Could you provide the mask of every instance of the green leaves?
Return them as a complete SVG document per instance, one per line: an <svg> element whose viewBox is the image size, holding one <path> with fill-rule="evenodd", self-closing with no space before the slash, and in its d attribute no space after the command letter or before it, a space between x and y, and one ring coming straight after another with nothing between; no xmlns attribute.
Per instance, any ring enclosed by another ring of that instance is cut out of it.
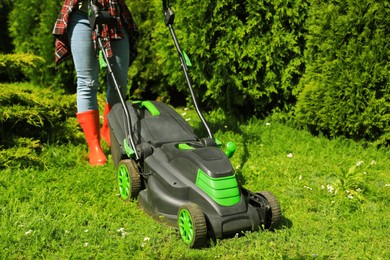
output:
<svg viewBox="0 0 390 260"><path fill-rule="evenodd" d="M172 7L175 12L175 29L181 47L191 58L193 66L190 73L197 94L204 107L214 108L220 107L233 113L248 114L258 113L266 114L276 107L284 108L290 106L293 99L292 90L303 73L302 58L304 24L308 5L306 1L233 1L229 0L205 2L189 0L191 1L176 1ZM168 31L164 24L160 1L148 1L141 7L134 3L130 4L135 16L145 18L137 20L142 35L139 44L139 50L149 50L140 54L139 60L131 69L132 85L143 91L155 92L162 100L173 101L170 94L176 91L187 93L187 88L177 55Z"/></svg>
<svg viewBox="0 0 390 260"><path fill-rule="evenodd" d="M14 166L37 166L42 167L43 163L40 157L41 144L46 143L58 143L76 142L81 139L77 126L75 115L76 111L75 98L71 95L67 95L48 89L41 89L26 83L19 84L0 84L0 90L2 94L0 97L0 145L1 149L0 158L0 168Z"/></svg>
<svg viewBox="0 0 390 260"><path fill-rule="evenodd" d="M16 54L0 54L0 75L4 82L7 78L10 81L20 81L25 75L27 73L33 69L39 70L44 63L44 59L38 56L32 54L22 53Z"/></svg>
<svg viewBox="0 0 390 260"><path fill-rule="evenodd" d="M358 140L376 141L377 144L388 144L390 140L387 135L388 131L390 107L389 103L390 99L389 40L389 9L385 7L386 3L378 3L368 0L359 2L349 1L318 4L318 8L313 8L307 22L308 27L307 48L305 52L306 62L306 72L300 83L301 92L296 108L296 119L302 124L310 126L313 130L327 133L331 136L338 136L343 135Z"/></svg>

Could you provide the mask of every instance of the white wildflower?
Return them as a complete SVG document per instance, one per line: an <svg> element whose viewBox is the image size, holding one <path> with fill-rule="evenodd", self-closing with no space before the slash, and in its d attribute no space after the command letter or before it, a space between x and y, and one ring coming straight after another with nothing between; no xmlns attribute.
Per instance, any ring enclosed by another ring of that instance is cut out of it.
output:
<svg viewBox="0 0 390 260"><path fill-rule="evenodd" d="M370 163L370 165L376 165L377 164L375 160L372 160Z"/></svg>
<svg viewBox="0 0 390 260"><path fill-rule="evenodd" d="M299 180L302 180L302 175L300 175L299 178Z"/></svg>
<svg viewBox="0 0 390 260"><path fill-rule="evenodd" d="M184 120L189 121L191 120L191 118L187 118Z"/></svg>
<svg viewBox="0 0 390 260"><path fill-rule="evenodd" d="M184 116L188 113L184 112L180 115Z"/></svg>
<svg viewBox="0 0 390 260"><path fill-rule="evenodd" d="M86 241L83 245L85 246L83 247L86 247L90 244L87 242Z"/></svg>
<svg viewBox="0 0 390 260"><path fill-rule="evenodd" d="M86 233L90 231L87 229L84 230L85 234Z"/></svg>
<svg viewBox="0 0 390 260"><path fill-rule="evenodd" d="M272 125L268 122L264 125L268 126Z"/></svg>
<svg viewBox="0 0 390 260"><path fill-rule="evenodd" d="M358 167L363 164L363 161L358 161L356 164L357 168Z"/></svg>
<svg viewBox="0 0 390 260"><path fill-rule="evenodd" d="M305 186L303 187L309 190L314 190L312 188L308 186Z"/></svg>
<svg viewBox="0 0 390 260"><path fill-rule="evenodd" d="M117 230L119 232L124 232L124 228L123 227Z"/></svg>
<svg viewBox="0 0 390 260"><path fill-rule="evenodd" d="M121 235L123 237L125 237L127 235L127 231L126 233L123 227L117 230Z"/></svg>
<svg viewBox="0 0 390 260"><path fill-rule="evenodd" d="M31 234L33 231L34 230L29 230L25 232L25 234L26 236Z"/></svg>
<svg viewBox="0 0 390 260"><path fill-rule="evenodd" d="M348 194L348 196L346 196L350 199L353 199L353 195L352 194Z"/></svg>
<svg viewBox="0 0 390 260"><path fill-rule="evenodd" d="M289 158L292 158L294 156L292 155L294 154L291 153L287 154L288 159Z"/></svg>
<svg viewBox="0 0 390 260"><path fill-rule="evenodd" d="M385 187L390 187L390 184L385 184Z"/></svg>
<svg viewBox="0 0 390 260"><path fill-rule="evenodd" d="M334 187L333 186L328 184L326 187L327 187L327 191L332 194L334 193Z"/></svg>
<svg viewBox="0 0 390 260"><path fill-rule="evenodd" d="M141 247L143 247L147 244L145 243L151 239L149 237L145 237L142 243L141 242Z"/></svg>

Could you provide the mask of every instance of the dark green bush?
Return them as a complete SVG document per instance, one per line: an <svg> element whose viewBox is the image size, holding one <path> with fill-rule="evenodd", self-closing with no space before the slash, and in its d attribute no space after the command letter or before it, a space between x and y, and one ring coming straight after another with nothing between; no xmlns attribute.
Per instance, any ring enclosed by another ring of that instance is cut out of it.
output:
<svg viewBox="0 0 390 260"><path fill-rule="evenodd" d="M390 9L389 2L368 0L360 1L347 0L349 1L334 1L327 3L320 1L312 1L316 8L312 7L308 22L307 49L305 53L306 61L306 72L301 82L302 93L300 94L296 109L296 119L300 124L309 126L313 131L320 131L332 136L338 136L343 135L356 140L362 140L375 141L379 144L385 144L390 142L390 69L389 61L390 55Z"/></svg>
<svg viewBox="0 0 390 260"><path fill-rule="evenodd" d="M0 122L1 126L0 139L0 145L12 146L13 137L17 136L36 139L42 142L50 142L54 141L65 142L74 139L75 135L78 130L75 124L68 129L63 129L69 121L75 120L76 108L75 99L74 95L65 95L53 90L49 88L43 89L38 88L26 83L21 83L17 84L0 84L0 90L2 94L0 97Z"/></svg>
<svg viewBox="0 0 390 260"><path fill-rule="evenodd" d="M0 45L0 53L8 53L12 52L13 48L8 29L8 23L5 21L8 21L9 14L12 9L13 1L11 0L4 0L0 1L0 22L1 20L0 27L0 40L1 38Z"/></svg>
<svg viewBox="0 0 390 260"><path fill-rule="evenodd" d="M5 81L9 82L22 81L26 78L25 74L26 74L33 70L36 71L40 70L44 64L44 60L41 58L32 54L25 54L22 53L18 54L0 54L0 82L5 82Z"/></svg>
<svg viewBox="0 0 390 260"><path fill-rule="evenodd" d="M179 41L193 63L191 74L199 99L203 100L208 107L219 107L239 113L261 113L265 114L276 108L284 109L295 102L292 90L297 84L303 71L302 56L305 44L304 39L304 25L308 6L307 1L233 1L229 0L219 1L191 1L175 1L173 9L176 13L175 27ZM148 12L146 17L160 17L151 19L141 20L140 29L145 31L141 40L140 51L155 57L149 60L141 58L133 73L133 81L141 85L148 86L159 95L165 98L173 88L186 93L186 87L179 61L167 28L163 25L163 17L161 13L161 1L156 0L144 5Z"/></svg>
<svg viewBox="0 0 390 260"><path fill-rule="evenodd" d="M56 91L49 89L41 89L26 83L20 83L18 84L0 84L0 90L2 94L0 96L0 150L2 150L0 157L0 164L5 166L11 163L12 160L22 160L24 156L24 160L28 163L28 161L39 162L36 158L38 157L42 144L51 143L57 144L71 142L76 143L84 140L82 134L77 126L75 98L74 95L64 95Z"/></svg>
<svg viewBox="0 0 390 260"><path fill-rule="evenodd" d="M45 65L38 70L31 70L27 75L33 82L39 85L50 86L70 92L74 91L74 70L71 63L64 64L59 69L55 68L54 55L54 38L51 33L63 1L54 1L25 0L21 1L15 1L9 17L9 30L12 37L15 48L14 52L19 53L30 53L39 56L45 60Z"/></svg>

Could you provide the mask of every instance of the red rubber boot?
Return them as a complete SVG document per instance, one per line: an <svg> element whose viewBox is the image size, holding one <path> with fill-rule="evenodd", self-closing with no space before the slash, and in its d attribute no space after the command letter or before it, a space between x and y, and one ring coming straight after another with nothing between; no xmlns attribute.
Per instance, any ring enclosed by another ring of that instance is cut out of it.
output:
<svg viewBox="0 0 390 260"><path fill-rule="evenodd" d="M107 116L110 111L112 106L107 103L106 103L104 108L104 112L103 119L102 127L100 130L100 134L103 140L110 146L110 131L108 123L108 119Z"/></svg>
<svg viewBox="0 0 390 260"><path fill-rule="evenodd" d="M99 127L100 123L99 116L99 110L90 110L83 112L77 114L78 121L82 128L84 132L89 149L89 153L88 157L89 159L89 163L94 166L97 165L103 165L108 161L102 149L100 144Z"/></svg>

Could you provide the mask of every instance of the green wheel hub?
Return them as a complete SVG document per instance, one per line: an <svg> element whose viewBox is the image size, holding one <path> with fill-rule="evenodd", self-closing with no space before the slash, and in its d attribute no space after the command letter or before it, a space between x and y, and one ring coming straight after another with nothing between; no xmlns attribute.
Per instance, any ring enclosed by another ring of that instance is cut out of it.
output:
<svg viewBox="0 0 390 260"><path fill-rule="evenodd" d="M193 242L194 238L194 227L193 225L191 216L188 210L186 209L184 209L180 212L179 217L179 230L182 238L185 243L189 245Z"/></svg>
<svg viewBox="0 0 390 260"><path fill-rule="evenodd" d="M185 244L189 245L192 248L202 247L205 243L207 238L207 229L206 220L203 212L201 208L197 204L193 203L189 203L184 205L179 209L177 217L178 221L178 226L180 235Z"/></svg>
<svg viewBox="0 0 390 260"><path fill-rule="evenodd" d="M130 195L130 192L131 182L128 170L125 164L121 164L118 169L118 182L119 190L121 198L125 200L129 199Z"/></svg>

